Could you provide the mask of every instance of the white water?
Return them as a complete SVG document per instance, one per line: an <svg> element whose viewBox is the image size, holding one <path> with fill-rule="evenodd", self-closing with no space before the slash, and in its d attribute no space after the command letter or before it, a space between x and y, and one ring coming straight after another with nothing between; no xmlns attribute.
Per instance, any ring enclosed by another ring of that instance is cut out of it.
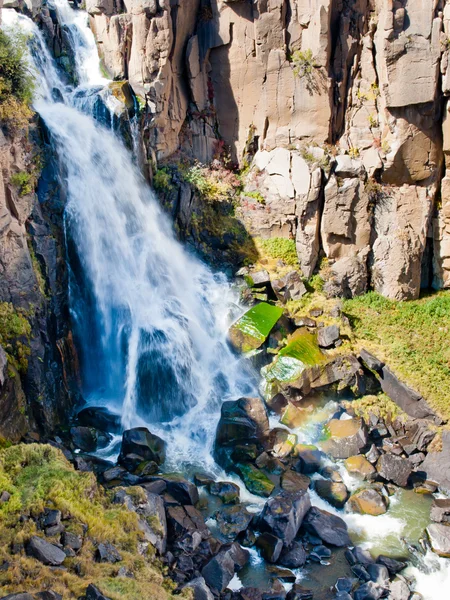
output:
<svg viewBox="0 0 450 600"><path fill-rule="evenodd" d="M70 9L66 0L55 0L60 19L70 30L80 85L75 91L67 87L59 76L41 34L30 20L11 10L1 11L5 25L18 26L33 35L34 66L38 73L35 106L49 128L62 165L63 185L67 192L66 226L69 250L72 256L71 307L81 349L85 389L90 403L106 405L122 415L124 427L144 424L167 440L169 468L183 469L183 464L199 464L222 476L209 455L221 401L255 391L244 365L231 354L225 342L230 306L237 310L225 279L212 273L178 244L152 193L134 166L130 154L114 134L91 117L98 96L115 112L117 107L112 100L101 72L93 35L88 28L86 13ZM401 537L407 524L404 518L388 514L378 517L345 514L332 508L312 492L312 503L346 518L351 533L365 539L368 545L379 545L390 537ZM448 561L428 552L419 566L408 569L417 581L416 589L427 599L437 600L449 584ZM257 509L264 501L248 493L241 498ZM297 432L301 440L307 442L317 423ZM232 584L238 589L241 581L236 577Z"/></svg>
<svg viewBox="0 0 450 600"><path fill-rule="evenodd" d="M64 188L67 192L66 227L71 265L71 308L81 352L85 391L91 404L105 405L121 413L124 427L146 424L168 442L168 468L180 468L182 463L214 465L210 452L221 403L254 391L247 368L227 347L226 334L231 310L238 310L225 277L214 274L203 264L184 250L174 237L171 226L147 184L133 164L130 153L113 133L79 110L87 111L94 105L97 92L105 94L97 84L103 84L95 43L84 12L71 10L66 0L56 0L60 21L69 27L81 87L67 91L53 64L41 34L31 21L10 10L3 10L5 24L18 25L31 33L38 48L34 54L39 83L34 105L49 129L62 166ZM59 90L58 98L66 101L54 102L55 88Z"/></svg>

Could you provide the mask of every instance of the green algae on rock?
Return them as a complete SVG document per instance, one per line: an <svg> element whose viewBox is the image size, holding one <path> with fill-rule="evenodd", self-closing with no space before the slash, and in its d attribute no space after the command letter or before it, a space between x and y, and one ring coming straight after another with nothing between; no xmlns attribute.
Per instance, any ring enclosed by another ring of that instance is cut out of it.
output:
<svg viewBox="0 0 450 600"><path fill-rule="evenodd" d="M258 495L267 497L271 494L275 487L271 480L261 471L251 464L239 464L237 468L240 475L243 480L246 487L251 493Z"/></svg>
<svg viewBox="0 0 450 600"><path fill-rule="evenodd" d="M251 308L230 327L229 334L229 338L233 346L237 349L243 352L247 352L257 349L263 344L270 332L281 316L284 310L280 307L274 306L264 302L262 302Z"/></svg>

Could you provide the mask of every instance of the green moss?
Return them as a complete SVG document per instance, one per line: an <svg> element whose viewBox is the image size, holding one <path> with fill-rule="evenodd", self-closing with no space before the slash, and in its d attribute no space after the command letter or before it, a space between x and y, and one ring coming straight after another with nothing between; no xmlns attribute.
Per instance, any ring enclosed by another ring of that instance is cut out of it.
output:
<svg viewBox="0 0 450 600"><path fill-rule="evenodd" d="M267 257L273 259L281 259L285 264L298 267L299 265L296 249L295 240L281 237L275 237L266 239L260 238L255 238L255 245L261 257Z"/></svg>
<svg viewBox="0 0 450 600"><path fill-rule="evenodd" d="M114 600L167 600L173 596L164 590L161 569L151 563L149 558L140 554L139 545L143 535L140 529L137 515L121 505L113 503L109 496L97 484L94 474L75 471L59 450L47 445L23 444L0 450L0 489L8 491L11 495L10 501L0 505L0 560L7 560L10 568L0 572L0 586L4 594L15 592L19 589L25 589L32 594L50 588L67 598L83 596L88 583L93 583ZM71 517L66 523L68 530L81 534L87 530L82 548L75 558L64 561L65 570L55 570L21 553L11 554L10 549L12 542L25 542L32 535L39 534L33 519L19 521L19 514L36 516L47 507L60 510L65 518ZM119 564L133 571L135 578L132 585L124 578L116 579L117 566L107 563L98 563L94 561L95 545L100 542L112 542L119 550L123 559Z"/></svg>
<svg viewBox="0 0 450 600"><path fill-rule="evenodd" d="M353 401L345 403L352 408L356 415L362 417L367 421L371 413L384 419L389 418L394 418L404 413L401 410L390 398L383 393L376 395L368 395Z"/></svg>
<svg viewBox="0 0 450 600"><path fill-rule="evenodd" d="M254 494L266 497L270 496L275 487L271 480L261 471L258 468L251 464L240 464L236 466L242 478L247 489Z"/></svg>
<svg viewBox="0 0 450 600"><path fill-rule="evenodd" d="M291 336L286 346L280 350L278 356L285 356L294 358L300 361L306 365L311 365L319 364L324 361L324 355L320 350L317 341L317 336L314 334L304 330L304 328L300 328Z"/></svg>
<svg viewBox="0 0 450 600"><path fill-rule="evenodd" d="M387 299L374 292L344 302L344 311L352 324L356 348L365 347L387 362L398 377L422 394L427 401L446 418L450 418L450 346L448 342L450 331L450 292L445 291L426 296L416 301L398 302Z"/></svg>
<svg viewBox="0 0 450 600"><path fill-rule="evenodd" d="M30 239L28 239L28 247L33 268L38 284L39 289L43 297L48 297L46 287L47 287L45 275L43 274L42 267L39 261L36 256L35 252Z"/></svg>
<svg viewBox="0 0 450 600"><path fill-rule="evenodd" d="M10 181L12 185L18 188L19 195L22 196L30 194L34 191L35 180L32 175L24 171L19 171L21 172L15 173L11 176Z"/></svg>
<svg viewBox="0 0 450 600"><path fill-rule="evenodd" d="M249 191L244 191L243 194L244 196L252 198L262 205L265 205L266 203L264 196L258 191L253 191L247 192Z"/></svg>
<svg viewBox="0 0 450 600"><path fill-rule="evenodd" d="M231 341L235 347L244 352L256 349L262 345L276 323L283 313L283 308L262 302L247 311L238 321L231 326L229 334Z"/></svg>
<svg viewBox="0 0 450 600"><path fill-rule="evenodd" d="M25 312L18 309L16 310L12 304L4 302L0 304L0 344L4 349L17 370L23 373L27 371L28 363L27 357L31 354L28 345L31 333L31 327L25 315Z"/></svg>
<svg viewBox="0 0 450 600"><path fill-rule="evenodd" d="M157 169L153 177L153 185L156 191L164 193L172 191L174 189L174 185L172 184L172 180L171 175L167 167L161 167L163 168Z"/></svg>

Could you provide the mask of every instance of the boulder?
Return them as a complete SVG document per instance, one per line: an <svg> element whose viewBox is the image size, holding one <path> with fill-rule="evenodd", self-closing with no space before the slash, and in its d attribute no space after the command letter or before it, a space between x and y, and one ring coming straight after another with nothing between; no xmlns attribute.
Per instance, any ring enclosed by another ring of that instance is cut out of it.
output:
<svg viewBox="0 0 450 600"><path fill-rule="evenodd" d="M167 491L172 495L175 500L184 505L194 505L198 502L199 498L198 490L195 484L185 478L181 474L175 473L170 473L162 476L152 476L147 479L150 481L156 481L161 480L165 482Z"/></svg>
<svg viewBox="0 0 450 600"><path fill-rule="evenodd" d="M121 555L115 546L108 542L98 544L96 554L96 558L97 562L108 563L114 563L119 562L123 559Z"/></svg>
<svg viewBox="0 0 450 600"><path fill-rule="evenodd" d="M347 488L344 483L336 482L326 479L319 479L315 481L315 489L318 495L336 508L342 508L348 499L349 494Z"/></svg>
<svg viewBox="0 0 450 600"><path fill-rule="evenodd" d="M308 292L298 271L291 271L283 277L272 281L272 287L278 299L279 300L284 303L290 300L298 300Z"/></svg>
<svg viewBox="0 0 450 600"><path fill-rule="evenodd" d="M209 493L220 498L224 504L230 504L235 503L239 501L240 493L239 486L231 482L213 482L209 484L208 489Z"/></svg>
<svg viewBox="0 0 450 600"><path fill-rule="evenodd" d="M408 459L388 453L389 454L382 454L377 461L376 466L379 475L388 481L391 481L401 487L407 486L409 477L412 471L412 466Z"/></svg>
<svg viewBox="0 0 450 600"><path fill-rule="evenodd" d="M26 546L26 551L28 555L38 560L46 565L54 566L58 566L62 564L66 558L66 554L58 547L37 536L32 536Z"/></svg>
<svg viewBox="0 0 450 600"><path fill-rule="evenodd" d="M389 600L409 600L411 593L409 587L405 581L401 579L398 579L390 583L389 588L389 597L388 595Z"/></svg>
<svg viewBox="0 0 450 600"><path fill-rule="evenodd" d="M256 545L260 552L262 557L267 561L271 563L277 563L283 548L283 544L282 540L271 533L267 532L264 532L257 538Z"/></svg>
<svg viewBox="0 0 450 600"><path fill-rule="evenodd" d="M317 536L326 543L332 545L339 547L348 546L352 544L347 531L347 526L342 519L326 511L320 509L312 506L306 515L303 521L303 526L305 530L312 534Z"/></svg>
<svg viewBox="0 0 450 600"><path fill-rule="evenodd" d="M450 431L442 431L442 450L439 452L429 452L420 467L420 471L424 473L426 479L436 482L438 485L440 490L450 495L450 464L448 458L450 454Z"/></svg>
<svg viewBox="0 0 450 600"><path fill-rule="evenodd" d="M202 514L191 505L184 506L167 506L166 514L168 530L168 539L172 542L181 537L198 535L202 539L207 539L211 534L204 521Z"/></svg>
<svg viewBox="0 0 450 600"><path fill-rule="evenodd" d="M258 398L247 398L243 397L235 401L224 401L221 407L221 416L217 427L214 446L214 455L218 463L225 468L230 468L234 466L234 462L231 458L231 454L234 448L238 445L250 445L254 444L261 447L266 443L269 432L269 423L266 409L262 401Z"/></svg>
<svg viewBox="0 0 450 600"><path fill-rule="evenodd" d="M90 583L86 590L85 595L85 600L110 600L110 598L106 597L95 585L91 584Z"/></svg>
<svg viewBox="0 0 450 600"><path fill-rule="evenodd" d="M450 557L450 526L445 524L437 523L431 523L426 529L427 534L430 541L431 546L434 552L436 552L440 556L448 558Z"/></svg>
<svg viewBox="0 0 450 600"><path fill-rule="evenodd" d="M286 600L313 600L313 594L312 590L307 589L298 583L294 583L293 587L291 589L286 596Z"/></svg>
<svg viewBox="0 0 450 600"><path fill-rule="evenodd" d="M283 308L269 304L265 302L262 302L251 308L230 327L229 332L229 339L234 348L242 352L246 352L257 349L264 343L272 329L275 325L283 313Z"/></svg>
<svg viewBox="0 0 450 600"><path fill-rule="evenodd" d="M282 551L278 560L279 564L285 567L294 569L295 568L300 568L305 564L307 556L306 552L302 544L298 541L294 541L288 548L284 547Z"/></svg>
<svg viewBox="0 0 450 600"><path fill-rule="evenodd" d="M289 433L290 432L286 430L281 428L276 428L271 430L270 435L270 442L269 444L272 449L272 452L275 457L283 459L290 455L293 451L295 446L297 443L297 435Z"/></svg>
<svg viewBox="0 0 450 600"><path fill-rule="evenodd" d="M367 488L354 493L349 499L347 504L350 509L354 512L376 516L383 514L387 511L387 499L380 493L374 489Z"/></svg>
<svg viewBox="0 0 450 600"><path fill-rule="evenodd" d="M443 523L450 524L450 498L434 498L431 508L430 515L431 520L438 523Z"/></svg>
<svg viewBox="0 0 450 600"><path fill-rule="evenodd" d="M122 463L125 457L130 454L134 454L146 461L154 461L159 465L165 461L165 441L153 434L146 427L139 427L123 431L121 451L117 462Z"/></svg>
<svg viewBox="0 0 450 600"><path fill-rule="evenodd" d="M87 427L92 427L101 430L117 434L122 431L121 419L120 415L112 413L106 407L85 407L77 414L77 419L80 425Z"/></svg>
<svg viewBox="0 0 450 600"><path fill-rule="evenodd" d="M385 365L386 364L364 349L361 349L359 356L360 361L365 365L367 369L380 373Z"/></svg>
<svg viewBox="0 0 450 600"><path fill-rule="evenodd" d="M319 347L324 348L330 348L339 340L340 336L340 328L336 325L331 325L329 326L323 327L318 330L317 338Z"/></svg>
<svg viewBox="0 0 450 600"><path fill-rule="evenodd" d="M34 600L34 596L33 595L26 592L19 592L17 593L13 593L6 596L1 597L0 600Z"/></svg>
<svg viewBox="0 0 450 600"><path fill-rule="evenodd" d="M386 556L382 555L379 555L376 562L385 566L388 570L391 575L394 575L406 568L407 564L406 562L395 559L391 557Z"/></svg>
<svg viewBox="0 0 450 600"><path fill-rule="evenodd" d="M290 546L298 532L305 515L311 506L309 495L306 491L300 491L295 493L286 492L282 492L267 501L260 516L259 522L261 530L271 533L282 540L284 547Z"/></svg>
<svg viewBox="0 0 450 600"><path fill-rule="evenodd" d="M275 488L275 486L267 476L255 466L249 463L244 463L236 466L237 471L241 477L247 489L252 493L260 496L269 497L272 492Z"/></svg>
<svg viewBox="0 0 450 600"><path fill-rule="evenodd" d="M329 437L322 445L323 450L335 458L345 459L358 454L366 447L368 440L367 429L364 422L361 418L353 418L349 419L332 419L327 425Z"/></svg>
<svg viewBox="0 0 450 600"><path fill-rule="evenodd" d="M69 532L65 531L61 537L61 542L63 546L71 549L76 552L80 550L82 546L83 541L81 536L74 533Z"/></svg>
<svg viewBox="0 0 450 600"><path fill-rule="evenodd" d="M234 541L239 534L247 529L254 515L248 511L244 505L238 504L231 506L227 506L219 510L215 515L217 526L223 539L229 542Z"/></svg>
<svg viewBox="0 0 450 600"><path fill-rule="evenodd" d="M323 463L326 459L326 455L316 447L302 444L298 444L295 448L295 453L298 457L298 460L294 467L295 470L306 475L312 474L320 470Z"/></svg>
<svg viewBox="0 0 450 600"><path fill-rule="evenodd" d="M248 551L242 549L236 542L228 546L223 547L218 554L211 559L203 568L201 573L207 585L215 594L219 594L226 588L233 577L235 572L244 566L248 560L249 556Z"/></svg>
<svg viewBox="0 0 450 600"><path fill-rule="evenodd" d="M288 470L283 473L280 481L280 485L283 490L287 492L294 492L303 491L308 489L311 481L309 477L300 473L298 473L292 470Z"/></svg>
<svg viewBox="0 0 450 600"><path fill-rule="evenodd" d="M344 463L346 468L348 472L352 474L356 474L360 476L365 480L369 480L373 479L376 475L376 470L370 462L365 457L361 455L353 456L346 459Z"/></svg>
<svg viewBox="0 0 450 600"><path fill-rule="evenodd" d="M185 584L182 589L187 589L192 591L193 600L214 600L214 596L208 587L203 577L198 577Z"/></svg>
<svg viewBox="0 0 450 600"><path fill-rule="evenodd" d="M367 581L369 582L364 583L355 591L353 596L354 600L378 600L386 595L386 590L378 585L371 581Z"/></svg>
<svg viewBox="0 0 450 600"><path fill-rule="evenodd" d="M428 405L422 396L400 381L388 367L383 366L380 376L380 382L383 392L405 412L413 418L417 418L436 417L435 413Z"/></svg>

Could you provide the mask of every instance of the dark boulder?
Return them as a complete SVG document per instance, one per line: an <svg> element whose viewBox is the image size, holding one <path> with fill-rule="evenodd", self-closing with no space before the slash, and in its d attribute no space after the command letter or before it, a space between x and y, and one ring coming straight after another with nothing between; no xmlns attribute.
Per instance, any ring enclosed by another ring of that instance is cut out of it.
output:
<svg viewBox="0 0 450 600"><path fill-rule="evenodd" d="M384 587L387 587L389 583L389 573L388 569L384 565L378 564L371 564L367 566L367 572L369 573L371 581L380 585Z"/></svg>
<svg viewBox="0 0 450 600"><path fill-rule="evenodd" d="M240 569L247 563L249 556L248 551L242 549L236 542L231 545L222 548L219 553L210 560L203 568L201 572L206 583L213 593L218 594L225 590L234 575L235 571Z"/></svg>
<svg viewBox="0 0 450 600"><path fill-rule="evenodd" d="M379 555L376 562L379 564L384 565L388 570L391 575L394 575L406 568L407 564L406 562L394 559L390 557L382 555Z"/></svg>
<svg viewBox="0 0 450 600"><path fill-rule="evenodd" d="M182 589L188 589L192 591L193 600L214 600L214 596L208 587L203 577L198 577L185 584Z"/></svg>
<svg viewBox="0 0 450 600"><path fill-rule="evenodd" d="M288 593L285 600L313 600L313 592L299 584L295 583L292 588Z"/></svg>
<svg viewBox="0 0 450 600"><path fill-rule="evenodd" d="M434 412L428 405L422 396L400 381L388 367L383 366L380 376L380 382L383 392L405 412L410 416L418 419L436 416Z"/></svg>
<svg viewBox="0 0 450 600"><path fill-rule="evenodd" d="M230 504L235 503L239 501L240 493L239 486L231 482L211 482L208 487L208 490L210 494L217 496L221 499L224 504Z"/></svg>
<svg viewBox="0 0 450 600"><path fill-rule="evenodd" d="M136 428L124 431L122 441L121 451L118 462L122 464L125 457L129 454L134 454L142 458L142 460L151 461L161 464L165 461L165 441L153 434L145 427Z"/></svg>
<svg viewBox="0 0 450 600"><path fill-rule="evenodd" d="M110 563L115 563L121 561L122 557L117 549L109 542L99 543L97 549L96 554L96 558L97 562Z"/></svg>
<svg viewBox="0 0 450 600"><path fill-rule="evenodd" d="M389 454L382 454L377 461L376 466L379 475L388 481L391 481L401 487L407 486L409 477L412 471L412 466L408 459L388 453Z"/></svg>
<svg viewBox="0 0 450 600"><path fill-rule="evenodd" d="M225 468L230 468L234 465L230 458L230 454L236 445L249 444L255 444L261 448L266 443L269 432L269 423L266 409L262 401L258 398L247 398L243 397L235 401L227 401L222 404L221 409L221 416L217 427L214 448L214 455L218 463Z"/></svg>
<svg viewBox="0 0 450 600"><path fill-rule="evenodd" d="M247 529L253 519L253 515L248 511L244 505L237 504L239 505L227 506L218 511L215 516L216 518L217 526L223 539L227 541L234 541L239 534Z"/></svg>
<svg viewBox="0 0 450 600"><path fill-rule="evenodd" d="M112 441L112 436L108 433L100 431L91 427L75 426L70 429L72 440L75 446L85 452L94 452L98 449L104 448Z"/></svg>
<svg viewBox="0 0 450 600"><path fill-rule="evenodd" d="M70 548L76 552L80 550L82 546L82 536L69 532L64 532L61 537L61 542L65 548L66 547Z"/></svg>
<svg viewBox="0 0 450 600"><path fill-rule="evenodd" d="M37 536L32 536L26 547L26 551L28 555L38 560L44 564L54 566L58 566L62 564L66 558L66 554L58 547Z"/></svg>
<svg viewBox="0 0 450 600"><path fill-rule="evenodd" d="M283 541L271 533L267 532L264 532L257 538L256 545L260 552L262 557L267 561L272 563L276 563L280 556L281 552L283 548Z"/></svg>
<svg viewBox="0 0 450 600"><path fill-rule="evenodd" d="M331 325L319 329L317 335L318 343L319 347L326 348L330 348L339 340L340 336L340 328L336 325Z"/></svg>
<svg viewBox="0 0 450 600"><path fill-rule="evenodd" d="M180 474L174 473L157 476L151 476L143 481L156 481L160 480L165 482L167 491L178 502L183 505L194 505L198 502L199 498L198 490L195 484L185 478Z"/></svg>
<svg viewBox="0 0 450 600"><path fill-rule="evenodd" d="M312 507L307 513L303 521L303 526L305 530L317 536L326 543L339 547L348 546L352 544L347 531L347 526L341 518L320 509L316 507Z"/></svg>
<svg viewBox="0 0 450 600"><path fill-rule="evenodd" d="M86 590L85 597L86 600L110 600L109 598L102 594L102 593L95 585L91 584L90 584Z"/></svg>
<svg viewBox="0 0 450 600"><path fill-rule="evenodd" d="M381 372L385 364L385 363L381 361L373 355L366 350L362 348L359 354L359 358L365 367L371 371L374 371L378 373L382 373Z"/></svg>
<svg viewBox="0 0 450 600"><path fill-rule="evenodd" d="M426 479L430 480L437 483L441 491L450 494L450 464L449 460L450 452L450 431L442 431L442 450L439 452L429 452L420 467L420 471L424 473Z"/></svg>
<svg viewBox="0 0 450 600"><path fill-rule="evenodd" d="M295 493L283 492L269 499L265 505L259 520L261 530L271 533L282 540L284 546L290 546L298 532L303 520L311 505L309 495L306 491L300 491Z"/></svg>
<svg viewBox="0 0 450 600"><path fill-rule="evenodd" d="M0 598L0 600L34 600L34 596L26 592L19 592L17 593L10 594L8 595Z"/></svg>
<svg viewBox="0 0 450 600"><path fill-rule="evenodd" d="M315 489L318 495L336 508L342 508L348 499L349 495L346 485L344 483L336 482L326 479L319 479L315 481Z"/></svg>
<svg viewBox="0 0 450 600"><path fill-rule="evenodd" d="M306 552L302 544L298 541L294 541L289 547L283 549L279 558L278 563L283 566L289 568L300 568L305 564L307 556Z"/></svg>
<svg viewBox="0 0 450 600"><path fill-rule="evenodd" d="M85 407L77 414L77 419L80 425L87 427L92 427L101 430L117 434L122 431L121 419L120 415L114 414L104 407Z"/></svg>
<svg viewBox="0 0 450 600"><path fill-rule="evenodd" d="M299 445L297 446L298 460L294 467L295 471L308 475L319 471L326 457L324 453L315 447L311 447Z"/></svg>
<svg viewBox="0 0 450 600"><path fill-rule="evenodd" d="M309 487L311 480L307 475L303 475L302 473L298 473L292 470L288 470L283 473L281 478L280 485L283 490L289 492L294 493L300 491L306 491Z"/></svg>
<svg viewBox="0 0 450 600"><path fill-rule="evenodd" d="M36 600L63 600L63 596L51 590L46 590L44 591L38 592L35 596Z"/></svg>
<svg viewBox="0 0 450 600"><path fill-rule="evenodd" d="M378 600L386 595L387 590L383 588L371 581L369 581L362 585L355 591L353 596L354 600Z"/></svg>

